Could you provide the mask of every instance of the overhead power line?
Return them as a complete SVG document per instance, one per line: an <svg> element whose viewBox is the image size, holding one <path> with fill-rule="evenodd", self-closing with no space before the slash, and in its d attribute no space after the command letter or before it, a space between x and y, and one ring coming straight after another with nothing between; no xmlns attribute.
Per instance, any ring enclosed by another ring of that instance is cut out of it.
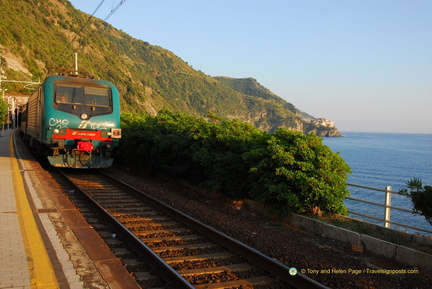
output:
<svg viewBox="0 0 432 289"><path fill-rule="evenodd" d="M86 22L82 24L82 25L79 30L71 41L67 44L65 48L58 56L54 61L53 63L56 63L59 58L63 56L63 55L70 46L81 33L83 30L88 24L95 14L103 4L105 1L106 0L102 0L100 3L91 15L88 17ZM118 3L116 7L113 8L110 12L104 19L105 22L121 7L126 0L121 0L120 3Z"/></svg>
<svg viewBox="0 0 432 289"><path fill-rule="evenodd" d="M78 32L70 42L69 40L69 42L64 49L57 57L53 62L54 63L56 63L59 58L62 57L65 52L69 47L72 43L79 35L85 27L93 17L94 15L99 9L105 1L106 0L102 0L101 2L95 10L87 19L87 21L82 24Z"/></svg>
<svg viewBox="0 0 432 289"><path fill-rule="evenodd" d="M115 6L104 20L105 21L107 21L120 7L126 0L122 0L116 7Z"/></svg>

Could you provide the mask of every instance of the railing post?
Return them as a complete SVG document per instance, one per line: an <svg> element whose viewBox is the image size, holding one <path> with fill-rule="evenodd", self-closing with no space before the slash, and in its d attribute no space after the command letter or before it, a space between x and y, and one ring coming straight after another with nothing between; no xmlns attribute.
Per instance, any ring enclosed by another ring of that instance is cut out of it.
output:
<svg viewBox="0 0 432 289"><path fill-rule="evenodd" d="M384 226L388 228L390 227L390 225L389 220L390 222L391 208L388 206L391 206L391 195L392 187L390 186L386 186L385 198L385 202L384 221Z"/></svg>

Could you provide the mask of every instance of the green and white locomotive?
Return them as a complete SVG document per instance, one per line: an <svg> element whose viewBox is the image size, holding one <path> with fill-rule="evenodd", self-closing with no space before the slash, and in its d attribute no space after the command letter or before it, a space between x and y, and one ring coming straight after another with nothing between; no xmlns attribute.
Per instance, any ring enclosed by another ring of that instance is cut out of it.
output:
<svg viewBox="0 0 432 289"><path fill-rule="evenodd" d="M54 75L48 77L30 97L21 117L21 128L30 146L45 154L51 165L58 167L81 168L106 168L111 166L113 161L111 154L114 148L118 146L121 137L120 120L120 102L118 89L109 81L99 80L68 76Z"/></svg>

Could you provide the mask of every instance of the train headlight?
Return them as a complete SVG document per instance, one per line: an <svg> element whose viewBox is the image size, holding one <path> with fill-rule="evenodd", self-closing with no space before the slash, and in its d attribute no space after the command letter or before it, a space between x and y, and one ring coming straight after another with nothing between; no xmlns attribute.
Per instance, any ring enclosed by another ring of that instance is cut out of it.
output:
<svg viewBox="0 0 432 289"><path fill-rule="evenodd" d="M81 115L81 119L85 120L86 119L88 118L88 115L84 113L82 114Z"/></svg>
<svg viewBox="0 0 432 289"><path fill-rule="evenodd" d="M121 129L117 128L112 128L111 131L111 137L114 138L121 138Z"/></svg>
<svg viewBox="0 0 432 289"><path fill-rule="evenodd" d="M53 133L54 132L56 134L57 134L61 131L58 129L54 129Z"/></svg>

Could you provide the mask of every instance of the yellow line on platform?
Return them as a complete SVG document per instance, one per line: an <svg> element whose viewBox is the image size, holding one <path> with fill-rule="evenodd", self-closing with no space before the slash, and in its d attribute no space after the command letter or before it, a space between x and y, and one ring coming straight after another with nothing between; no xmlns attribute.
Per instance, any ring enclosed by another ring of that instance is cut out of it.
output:
<svg viewBox="0 0 432 289"><path fill-rule="evenodd" d="M26 194L24 184L20 172L18 162L15 156L13 144L13 138L14 132L10 137L10 149L12 176L16 200L18 217L21 231L23 238L24 245L27 257L32 288L59 288L55 273L37 225Z"/></svg>

